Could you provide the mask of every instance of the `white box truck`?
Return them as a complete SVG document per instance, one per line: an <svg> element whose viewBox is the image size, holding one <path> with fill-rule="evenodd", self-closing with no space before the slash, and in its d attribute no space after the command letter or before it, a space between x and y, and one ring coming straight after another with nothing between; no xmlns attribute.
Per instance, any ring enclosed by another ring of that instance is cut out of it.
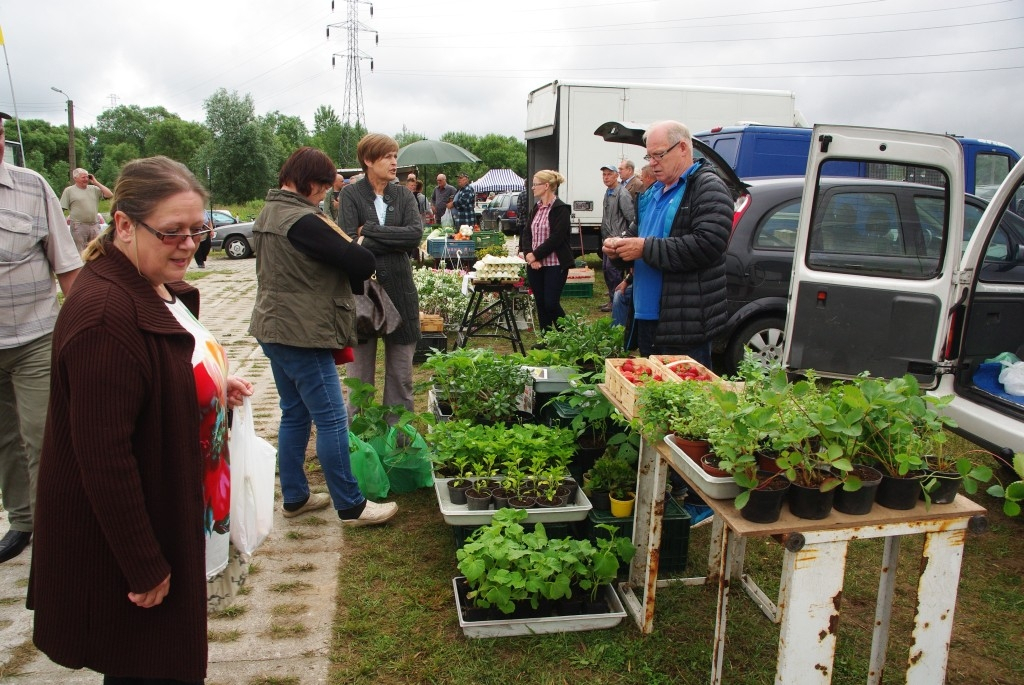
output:
<svg viewBox="0 0 1024 685"><path fill-rule="evenodd" d="M666 119L680 120L695 132L718 126L750 122L779 125L806 125L795 104L795 96L791 91L576 81L554 81L532 91L528 96L526 131L528 179L537 171L545 169L559 170L567 179L559 191L559 197L573 208L573 246L576 251L594 252L598 250L604 188L600 170L603 165L630 158L635 164L638 173L643 164L640 152L635 146L606 142L594 133L600 125L610 121L648 123Z"/></svg>

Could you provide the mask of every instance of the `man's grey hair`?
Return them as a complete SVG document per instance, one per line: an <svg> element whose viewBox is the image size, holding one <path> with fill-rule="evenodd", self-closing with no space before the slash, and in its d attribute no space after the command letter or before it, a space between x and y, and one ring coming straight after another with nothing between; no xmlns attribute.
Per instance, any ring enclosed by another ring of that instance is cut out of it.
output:
<svg viewBox="0 0 1024 685"><path fill-rule="evenodd" d="M89 172L83 168L76 168L73 172L72 177L77 178L81 176L88 176Z"/></svg>
<svg viewBox="0 0 1024 685"><path fill-rule="evenodd" d="M672 120L666 120L652 123L648 128L643 137L645 144L650 132L657 129L664 129L666 133L669 145L674 145L680 141L684 141L688 147L692 148L692 136L687 126L680 122Z"/></svg>
<svg viewBox="0 0 1024 685"><path fill-rule="evenodd" d="M627 159L622 162L623 166L627 168L631 171L635 171L635 166L633 161Z"/></svg>

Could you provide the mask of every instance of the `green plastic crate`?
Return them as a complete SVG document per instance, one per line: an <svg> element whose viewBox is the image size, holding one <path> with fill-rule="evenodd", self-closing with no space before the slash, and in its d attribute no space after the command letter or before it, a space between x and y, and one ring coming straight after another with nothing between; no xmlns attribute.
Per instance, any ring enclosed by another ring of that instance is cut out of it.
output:
<svg viewBox="0 0 1024 685"><path fill-rule="evenodd" d="M674 498L666 497L660 550L659 577L681 574L685 571L688 557L688 548L690 525L690 516ZM594 509L588 514L587 525L587 538L595 542L598 536L608 538L608 533L603 529L597 528L595 524L608 524L616 527L619 535L632 538L634 516L624 518L614 517L609 512ZM624 567L620 569L620 576L628 575L628 568ZM637 549L638 554L643 552Z"/></svg>
<svg viewBox="0 0 1024 685"><path fill-rule="evenodd" d="M562 292L562 297L571 298L588 298L593 297L594 291L594 283L566 283Z"/></svg>
<svg viewBox="0 0 1024 685"><path fill-rule="evenodd" d="M473 234L473 241L478 249L493 246L503 246L505 243L505 237L501 232L493 231L480 231Z"/></svg>

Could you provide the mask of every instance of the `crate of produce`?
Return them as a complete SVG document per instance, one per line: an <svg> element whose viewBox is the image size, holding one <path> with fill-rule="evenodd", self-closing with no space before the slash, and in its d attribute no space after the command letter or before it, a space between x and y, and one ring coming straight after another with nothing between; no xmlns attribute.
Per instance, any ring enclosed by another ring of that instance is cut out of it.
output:
<svg viewBox="0 0 1024 685"><path fill-rule="evenodd" d="M476 243L472 240L457 240L445 238L429 238L427 241L427 251L429 256L436 259L453 258L473 258L475 255L475 247Z"/></svg>
<svg viewBox="0 0 1024 685"><path fill-rule="evenodd" d="M588 267L584 267L580 268L572 268L568 270L567 283L595 283L595 274L594 270Z"/></svg>
<svg viewBox="0 0 1024 685"><path fill-rule="evenodd" d="M447 338L445 334L441 333L422 333L413 358L414 363L423 363L431 353L434 347L442 352L447 352Z"/></svg>
<svg viewBox="0 0 1024 685"><path fill-rule="evenodd" d="M593 297L594 289L594 282L587 283L581 282L567 282L562 291L562 297L571 298L586 298Z"/></svg>
<svg viewBox="0 0 1024 685"><path fill-rule="evenodd" d="M695 360L685 355L650 355L649 359L653 366L660 369L663 375L674 375L683 380L700 380L716 382L721 381L720 377Z"/></svg>
<svg viewBox="0 0 1024 685"><path fill-rule="evenodd" d="M686 569L691 518L682 506L673 497L666 497L663 519L658 577L683 574ZM607 511L593 509L583 523L586 530L586 538L594 542L600 537L609 538L608 531L597 527L597 524L607 524L616 528L616 535L632 539L634 520L634 516L626 517L614 517ZM628 574L628 566L619 570L623 576Z"/></svg>
<svg viewBox="0 0 1024 685"><path fill-rule="evenodd" d="M444 319L440 315L434 314L427 314L420 311L420 326L421 332L431 332L436 333L443 332L444 328Z"/></svg>
<svg viewBox="0 0 1024 685"><path fill-rule="evenodd" d="M505 236L499 231L478 231L473 234L473 241L478 249L492 246L503 246L505 243Z"/></svg>
<svg viewBox="0 0 1024 685"><path fill-rule="evenodd" d="M605 364L605 385L609 393L621 407L624 416L628 419L634 418L639 387L648 382L666 381L671 382L680 382L679 378L673 374L664 374L661 368L657 367L649 360L645 358L608 358Z"/></svg>

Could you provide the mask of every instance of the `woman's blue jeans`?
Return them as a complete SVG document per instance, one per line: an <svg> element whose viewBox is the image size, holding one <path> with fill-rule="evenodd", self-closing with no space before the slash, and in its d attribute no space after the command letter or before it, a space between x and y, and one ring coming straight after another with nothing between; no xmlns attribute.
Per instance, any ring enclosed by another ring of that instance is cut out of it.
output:
<svg viewBox="0 0 1024 685"><path fill-rule="evenodd" d="M331 350L303 348L261 341L260 345L270 361L279 396L282 413L278 437L278 459L283 501L287 505L304 502L310 494L304 467L305 455L313 423L317 429L316 450L335 509L342 510L360 505L364 500L350 466L350 460L347 415L336 365Z"/></svg>

